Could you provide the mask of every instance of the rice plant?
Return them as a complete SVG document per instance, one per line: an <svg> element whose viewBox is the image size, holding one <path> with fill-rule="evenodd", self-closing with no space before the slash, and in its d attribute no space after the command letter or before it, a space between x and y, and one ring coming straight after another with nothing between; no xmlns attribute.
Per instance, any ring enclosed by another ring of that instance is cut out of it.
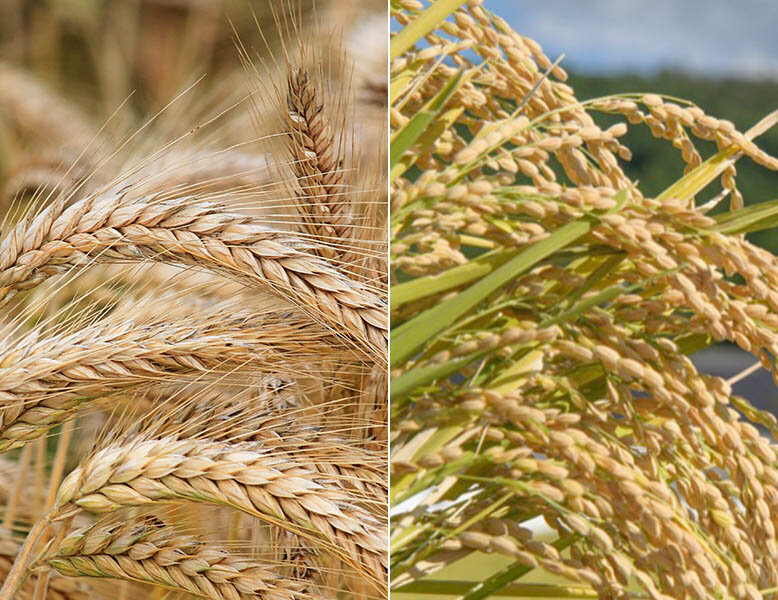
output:
<svg viewBox="0 0 778 600"><path fill-rule="evenodd" d="M778 487L776 418L732 393L732 382L699 372L688 356L716 342L729 341L754 356L754 365L778 375L778 258L749 242L746 234L776 226L777 201L745 205L736 184L736 161L748 160L778 171L778 160L762 152L754 140L778 120L773 113L745 133L682 99L632 93L579 101L559 63L478 0L391 0L394 33L390 43L391 319L391 587L397 598L449 595L471 600L493 596L574 598L745 599L778 598ZM656 197L645 197L624 170L631 151L620 140L630 127L647 127L685 166L684 175ZM703 157L698 140L714 141L718 151ZM603 113L620 118L611 128L597 125Z"/></svg>
<svg viewBox="0 0 778 600"><path fill-rule="evenodd" d="M349 17L357 5L313 3L259 3L231 13L217 2L185 3L171 10L145 0L139 3L94 3L96 21L106 12L140 10L137 38L178 39L183 50L172 58L158 47L158 65L109 54L115 40L89 29L62 39L62 53L87 45L96 55L76 77L106 109L88 103L68 85L56 86L35 74L35 62L9 54L0 67L0 189L0 502L0 599L223 599L384 598L387 586L387 304L385 131L385 75L373 67L384 63L386 12L362 7L363 19ZM12 1L3 10L18 8L22 23L57 25L75 17ZM154 78L151 71L175 61L181 78ZM22 27L15 34L36 52L35 34ZM161 17L170 10L185 12L184 21ZM1 49L15 48L14 40L2 39ZM127 33L109 18L117 37ZM355 43L364 59L355 65Z"/></svg>

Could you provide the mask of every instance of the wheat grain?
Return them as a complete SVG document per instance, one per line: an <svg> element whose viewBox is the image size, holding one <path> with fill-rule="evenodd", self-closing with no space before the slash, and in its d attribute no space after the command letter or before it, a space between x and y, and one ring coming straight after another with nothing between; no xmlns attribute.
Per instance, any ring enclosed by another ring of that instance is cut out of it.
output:
<svg viewBox="0 0 778 600"><path fill-rule="evenodd" d="M46 600L89 600L90 596L88 591L79 582L63 577L55 577L50 580L46 596ZM0 579L4 579L10 570L14 560L14 553L8 552L4 552L0 554ZM34 600L34 589L33 580L30 580L18 591L15 597L19 600Z"/></svg>
<svg viewBox="0 0 778 600"><path fill-rule="evenodd" d="M365 350L379 357L386 345L386 321L382 302L361 284L349 280L325 262L306 252L317 245L293 235L266 227L250 217L227 213L218 206L188 198L161 200L143 198L129 202L118 196L89 197L64 209L61 204L44 209L31 224L21 223L0 242L0 285L0 297L5 301L19 290L33 287L52 275L90 261L148 259L198 265L228 274L250 284L265 287L297 304L316 318L321 318L339 331L343 326Z"/></svg>
<svg viewBox="0 0 778 600"><path fill-rule="evenodd" d="M384 544L381 524L367 513L353 505L342 484L313 468L316 461L254 446L228 445L204 441L164 439L133 441L102 448L68 475L60 486L56 503L59 510L70 504L94 511L108 511L123 507L182 499L230 506L290 530L336 553L378 582L384 579Z"/></svg>
<svg viewBox="0 0 778 600"><path fill-rule="evenodd" d="M235 600L253 598L264 598L276 600L291 600L317 597L300 582L279 576L269 566L264 566L249 558L235 555L189 536L176 535L172 529L151 517L118 524L93 526L73 532L62 541L56 554L49 560L49 564L62 574L71 577L104 577L152 583L214 600Z"/></svg>

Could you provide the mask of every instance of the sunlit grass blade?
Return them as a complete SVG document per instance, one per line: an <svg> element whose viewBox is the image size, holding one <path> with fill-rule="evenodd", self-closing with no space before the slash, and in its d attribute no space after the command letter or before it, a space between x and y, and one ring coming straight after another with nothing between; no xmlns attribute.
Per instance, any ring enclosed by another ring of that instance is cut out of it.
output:
<svg viewBox="0 0 778 600"><path fill-rule="evenodd" d="M495 595L498 591L511 584L532 570L532 568L517 562L505 568L476 585L477 586L460 596L461 600L481 600L490 596ZM575 536L566 536L555 541L553 545L557 550L561 550L567 547L575 540Z"/></svg>
<svg viewBox="0 0 778 600"><path fill-rule="evenodd" d="M432 4L392 38L390 44L390 60L393 60L409 49L435 28L449 15L464 4L466 0L437 0Z"/></svg>
<svg viewBox="0 0 778 600"><path fill-rule="evenodd" d="M392 306L396 308L403 305L468 283L486 275L497 267L518 254L520 250L495 250L437 275L419 278L392 286L391 291L391 298Z"/></svg>
<svg viewBox="0 0 778 600"><path fill-rule="evenodd" d="M720 214L715 217L718 223L713 229L722 234L734 234L749 233L773 228L778 226L778 200L772 200L745 207L739 210Z"/></svg>
<svg viewBox="0 0 778 600"><path fill-rule="evenodd" d="M598 598L598 593L592 588L585 586L562 584L524 583L510 583L489 592L491 596L498 597L576 599ZM423 579L406 585L393 591L398 593L426 595L446 595L462 597L478 586L481 582L446 579ZM516 573L521 574L521 569L517 568L514 572L506 576Z"/></svg>
<svg viewBox="0 0 778 600"><path fill-rule="evenodd" d="M409 168L415 164L419 154L423 154L427 153L434 143L461 115L464 109L462 108L454 108L444 112L428 124L416 141L418 148L418 153L410 154L404 154L392 164L390 172L390 180L393 180L402 175Z"/></svg>
<svg viewBox="0 0 778 600"><path fill-rule="evenodd" d="M390 169L394 167L406 151L421 137L428 132L430 126L435 120L446 103L451 97L463 80L464 72L460 71L453 77L449 81L431 101L421 110L400 130L393 137L390 144Z"/></svg>
<svg viewBox="0 0 778 600"><path fill-rule="evenodd" d="M454 298L426 311L413 319L411 323L398 335L393 335L391 339L391 364L393 365L408 358L430 339L445 329L495 291L512 279L533 266L542 259L570 244L588 232L591 226L588 221L577 221L568 224L554 232L545 239L531 246L509 261Z"/></svg>

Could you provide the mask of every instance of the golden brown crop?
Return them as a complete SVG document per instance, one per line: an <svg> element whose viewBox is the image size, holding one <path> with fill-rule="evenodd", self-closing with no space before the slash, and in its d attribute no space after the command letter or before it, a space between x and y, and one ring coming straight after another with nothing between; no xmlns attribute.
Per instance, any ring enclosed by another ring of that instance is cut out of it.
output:
<svg viewBox="0 0 778 600"><path fill-rule="evenodd" d="M629 94L579 101L562 68L480 2L435 2L429 12L416 0L393 1L398 32L392 41L391 89L392 457L391 497L399 506L392 520L391 582L399 598L444 590L470 600L492 595L671 599L771 598L778 586L778 487L776 419L734 394L728 381L699 372L688 355L718 341L728 341L746 351L774 375L778 344L778 258L749 242L744 233L774 226L775 201L745 208L735 182L734 162L742 157L776 171L778 162L755 145L755 138L778 120L773 113L746 133L688 103L649 94ZM620 138L635 126L644 126L679 150L687 174L656 198L645 197L623 168L632 155ZM704 161L694 140L714 140L719 152ZM599 113L622 115L624 120L606 129L598 125ZM487 569L483 553L502 556L503 569ZM543 572L548 584L525 583L521 576ZM730 209L715 216L710 211L729 195ZM421 44L419 23L433 24ZM721 194L707 191L721 177Z"/></svg>
<svg viewBox="0 0 778 600"><path fill-rule="evenodd" d="M386 12L367 3L256 3L256 23L249 8L220 6L219 1L162 6L155 1L92 4L94 23L15 1L23 26L10 32L0 24L9 47L31 48L0 67L0 600L210 598L216 599L384 598L387 589L387 497L386 445L388 304L385 254L385 98L374 92L384 75L354 67L354 44L367 26L363 65L383 64ZM44 84L35 60L53 49L36 46L36 33L25 28L48 27L50 45L62 44L49 55L49 84L59 62L81 69L62 70L61 86ZM90 90L91 102L73 89ZM81 51L91 60L71 61Z"/></svg>

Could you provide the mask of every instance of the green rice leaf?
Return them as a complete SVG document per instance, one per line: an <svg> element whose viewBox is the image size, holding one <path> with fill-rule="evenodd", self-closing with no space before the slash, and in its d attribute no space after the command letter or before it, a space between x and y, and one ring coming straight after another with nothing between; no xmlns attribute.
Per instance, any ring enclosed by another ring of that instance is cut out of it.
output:
<svg viewBox="0 0 778 600"><path fill-rule="evenodd" d="M598 594L595 590L589 587L565 584L521 583L510 583L491 592L491 596L502 597L543 598L564 598L579 599L597 598ZM426 579L421 579L392 591L396 593L426 595L424 594L462 596L481 583L477 581Z"/></svg>
<svg viewBox="0 0 778 600"><path fill-rule="evenodd" d="M657 200L665 200L673 198L684 200L690 200L716 178L721 175L738 151L737 147L731 146L722 150L671 185L658 196Z"/></svg>
<svg viewBox="0 0 778 600"><path fill-rule="evenodd" d="M391 287L391 298L392 306L396 308L405 304L463 285L486 275L497 267L518 254L520 250L497 250L483 255L464 264L445 271L437 275L422 277L400 284Z"/></svg>
<svg viewBox="0 0 778 600"><path fill-rule="evenodd" d="M410 48L439 25L447 17L463 4L467 0L437 0L391 39L390 46L390 60L393 60Z"/></svg>
<svg viewBox="0 0 778 600"><path fill-rule="evenodd" d="M418 153L408 154L402 155L396 163L392 166L390 173L390 181L404 174L406 170L415 164L419 154L424 154L432 147L434 143L461 115L464 111L463 107L457 107L444 112L426 128L416 142L418 149Z"/></svg>
<svg viewBox="0 0 778 600"><path fill-rule="evenodd" d="M753 232L772 228L778 226L778 200L771 200L773 201L764 202L734 211L721 214L714 217L719 223L712 229L723 234L737 234Z"/></svg>
<svg viewBox="0 0 778 600"><path fill-rule="evenodd" d="M464 74L461 70L453 77L447 83L434 98L427 103L402 129L397 132L391 141L390 148L390 168L394 167L406 151L425 133L436 118L446 103L464 80Z"/></svg>
<svg viewBox="0 0 778 600"><path fill-rule="evenodd" d="M658 196L659 200L674 198L682 200L690 200L723 172L731 162L735 161L739 158L740 148L736 146L730 146L722 150L674 183ZM774 111L762 119L744 135L750 140L754 139L778 123L778 111Z"/></svg>
<svg viewBox="0 0 778 600"><path fill-rule="evenodd" d="M499 590L512 583L532 570L532 568L518 562L516 562L503 569L490 577L481 582L474 588L461 596L461 600L481 600L495 594ZM557 540L552 544L558 550L562 550L572 544L576 536L567 536Z"/></svg>
<svg viewBox="0 0 778 600"><path fill-rule="evenodd" d="M539 242L526 249L516 256L455 297L418 315L407 324L402 331L391 337L391 364L395 365L409 358L427 342L512 279L529 269L544 258L568 245L587 233L591 227L591 222L582 220L569 223Z"/></svg>

